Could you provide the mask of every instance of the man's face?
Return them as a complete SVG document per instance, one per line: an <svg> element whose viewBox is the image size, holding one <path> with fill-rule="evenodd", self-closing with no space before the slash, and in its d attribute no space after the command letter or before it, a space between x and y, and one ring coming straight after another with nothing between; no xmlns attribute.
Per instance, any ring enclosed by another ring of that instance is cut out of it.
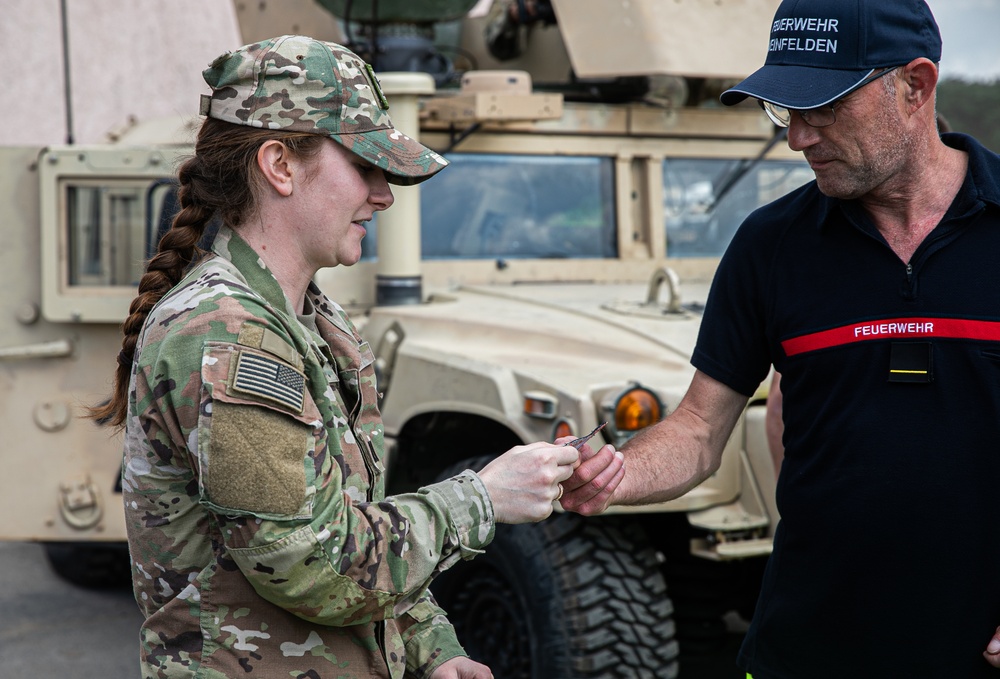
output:
<svg viewBox="0 0 1000 679"><path fill-rule="evenodd" d="M826 127L818 128L809 126L796 111L792 113L787 140L791 149L802 151L816 175L818 188L826 195L842 199L856 199L884 187L891 187L893 177L900 177L909 160L913 146L913 135L906 127L897 95L892 91L887 91L884 80L898 77L894 72L857 90L835 104L836 122Z"/></svg>

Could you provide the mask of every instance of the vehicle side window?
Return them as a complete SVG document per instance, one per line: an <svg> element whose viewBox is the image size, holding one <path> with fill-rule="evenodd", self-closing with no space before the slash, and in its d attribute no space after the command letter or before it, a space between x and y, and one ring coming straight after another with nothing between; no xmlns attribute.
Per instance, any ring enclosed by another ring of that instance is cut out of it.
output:
<svg viewBox="0 0 1000 679"><path fill-rule="evenodd" d="M129 181L110 184L71 183L66 186L66 240L68 253L66 279L69 286L87 287L98 286L136 286L144 272L146 261L155 254L160 239L169 228L178 209L176 180L168 179L151 181ZM199 245L208 250L219 225L214 220L206 228L205 236Z"/></svg>
<svg viewBox="0 0 1000 679"><path fill-rule="evenodd" d="M136 285L143 270L146 242L145 234L146 216L144 197L147 184L126 183L110 185L82 183L67 185L66 190L66 239L68 255L67 283L71 286L119 286Z"/></svg>

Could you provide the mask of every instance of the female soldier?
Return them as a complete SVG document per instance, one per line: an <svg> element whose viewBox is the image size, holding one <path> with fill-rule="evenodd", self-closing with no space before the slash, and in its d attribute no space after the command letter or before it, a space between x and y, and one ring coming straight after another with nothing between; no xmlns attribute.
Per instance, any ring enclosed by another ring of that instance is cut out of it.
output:
<svg viewBox="0 0 1000 679"><path fill-rule="evenodd" d="M384 445L371 351L345 313L310 281L319 268L357 263L366 222L394 201L388 183L416 184L445 167L446 160L392 128L378 83L366 64L344 47L297 36L281 36L222 55L203 74L213 93L203 98L204 121L193 156L178 170L180 211L147 268L126 322L113 399L93 414L126 428L123 485L135 594L146 619L141 632L143 677L361 677L490 677L489 669L469 659L426 588L435 574L480 552L492 540L494 523L545 519L579 457L574 447L542 443L513 448L477 474L469 471L414 493L386 498L380 458ZM196 246L214 215L223 221L208 257ZM620 480L618 458L609 474Z"/></svg>

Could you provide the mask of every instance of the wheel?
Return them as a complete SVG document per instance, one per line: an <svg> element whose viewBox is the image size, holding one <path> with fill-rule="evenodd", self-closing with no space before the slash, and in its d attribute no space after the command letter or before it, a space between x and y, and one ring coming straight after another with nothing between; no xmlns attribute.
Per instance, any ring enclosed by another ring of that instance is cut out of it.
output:
<svg viewBox="0 0 1000 679"><path fill-rule="evenodd" d="M437 577L430 588L455 627L459 640L473 658L489 666L495 675L507 679L610 679L616 677L669 679L678 676L678 645L674 638L673 606L667 595L656 552L649 547L642 529L627 519L612 517L587 518L561 512L538 524L498 525L493 543L476 559L460 563ZM482 468L472 462L459 468Z"/></svg>
<svg viewBox="0 0 1000 679"><path fill-rule="evenodd" d="M50 565L55 573L68 582L81 587L98 589L107 588L128 587L131 581L131 567L127 546L123 543L64 543L51 542L43 544Z"/></svg>

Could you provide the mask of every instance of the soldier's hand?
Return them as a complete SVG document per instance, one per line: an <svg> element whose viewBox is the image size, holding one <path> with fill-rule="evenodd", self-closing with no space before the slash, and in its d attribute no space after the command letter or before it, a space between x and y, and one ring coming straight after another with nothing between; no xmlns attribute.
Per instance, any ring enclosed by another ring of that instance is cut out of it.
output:
<svg viewBox="0 0 1000 679"><path fill-rule="evenodd" d="M497 522L514 524L539 521L548 517L553 510L553 501L557 500L563 491L559 484L569 478L579 460L580 453L573 447L549 443L540 442L522 446L517 446L490 462L479 474L491 497Z"/></svg>
<svg viewBox="0 0 1000 679"><path fill-rule="evenodd" d="M493 679L493 675L490 669L486 666L463 656L457 656L444 662L430 675L430 679Z"/></svg>
<svg viewBox="0 0 1000 679"><path fill-rule="evenodd" d="M604 445L595 453L587 443L580 448L580 463L569 478L562 483L564 491L560 503L563 509L586 515L600 514L608 507L614 492L624 477L625 473L624 455L609 444Z"/></svg>

